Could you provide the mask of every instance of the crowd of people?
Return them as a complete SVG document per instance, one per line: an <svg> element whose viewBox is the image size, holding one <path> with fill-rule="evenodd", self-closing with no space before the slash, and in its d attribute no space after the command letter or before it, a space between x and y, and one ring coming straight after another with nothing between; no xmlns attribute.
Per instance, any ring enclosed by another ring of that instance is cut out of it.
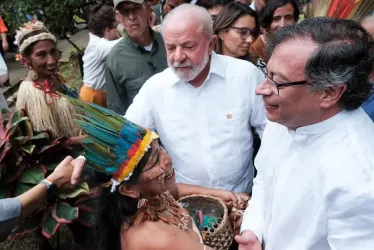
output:
<svg viewBox="0 0 374 250"><path fill-rule="evenodd" d="M56 45L56 39L40 21L31 21L18 30L16 40L20 53L17 58L29 69L29 74L20 87L17 98L17 108L26 110L35 131L48 131L55 137L62 136L70 138L69 144L86 148L86 166L105 175L101 189L101 204L92 249L209 249L190 215L177 201L186 195L205 194L220 198L229 209L249 206L233 221L235 240L230 248L239 250L348 249L368 250L374 248L374 103L373 91L374 75L374 18L369 16L358 21L325 17L315 17L299 22L300 10L296 0L269 0L265 1L201 0L186 2L182 0L113 0L113 6L99 5L92 9L89 24L89 42L85 52L83 85L79 93L73 89L56 73L60 55ZM49 196L45 187L54 182L60 188L75 186L82 170L83 160L68 158L42 183L25 195L7 201L11 206L5 207L5 201L1 201L0 225L2 237L23 217Z"/></svg>

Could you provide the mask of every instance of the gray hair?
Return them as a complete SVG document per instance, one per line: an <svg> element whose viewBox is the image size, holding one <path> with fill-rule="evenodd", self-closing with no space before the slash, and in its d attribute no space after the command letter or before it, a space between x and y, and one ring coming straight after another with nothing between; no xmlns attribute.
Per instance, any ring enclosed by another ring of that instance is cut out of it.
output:
<svg viewBox="0 0 374 250"><path fill-rule="evenodd" d="M205 8L198 6L190 4L183 4L172 10L169 14L167 14L161 25L161 33L164 34L164 31L167 26L176 23L173 25L179 25L181 21L198 21L201 25L202 31L205 36L210 39L213 35L213 22L211 17L209 13ZM172 23L168 24L171 19Z"/></svg>
<svg viewBox="0 0 374 250"><path fill-rule="evenodd" d="M369 75L373 71L374 63L374 43L372 38L361 25L354 21L348 20L319 17L305 20L299 24L289 27L284 28L275 34L269 37L267 48L270 54L279 45L288 41L299 41L316 43L318 47L307 61L304 71L305 76L311 81L310 89L315 92L325 90L333 86L339 86L346 85L347 88L339 101L347 110L354 110L361 106L361 104L369 98L373 91L373 85L369 80Z"/></svg>

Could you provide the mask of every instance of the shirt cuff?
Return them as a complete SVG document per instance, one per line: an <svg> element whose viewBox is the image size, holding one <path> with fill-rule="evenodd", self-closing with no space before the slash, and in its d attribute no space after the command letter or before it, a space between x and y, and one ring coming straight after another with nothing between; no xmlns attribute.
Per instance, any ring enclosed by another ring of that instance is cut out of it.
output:
<svg viewBox="0 0 374 250"><path fill-rule="evenodd" d="M0 241L2 241L6 239L6 238L11 232L15 227L18 224L21 211L21 203L19 199L17 198L11 198L7 199L4 199L0 200Z"/></svg>

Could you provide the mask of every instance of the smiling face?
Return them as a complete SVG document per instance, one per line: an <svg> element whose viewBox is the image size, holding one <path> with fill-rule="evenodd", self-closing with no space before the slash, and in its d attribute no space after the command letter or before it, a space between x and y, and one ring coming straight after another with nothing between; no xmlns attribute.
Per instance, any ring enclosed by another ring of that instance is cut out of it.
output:
<svg viewBox="0 0 374 250"><path fill-rule="evenodd" d="M175 181L175 175L174 170L172 164L171 157L167 153L164 148L160 147L158 140L154 140L151 145L151 152L150 156L139 177L139 182L134 186L142 196L149 197L160 194L168 190L175 189L176 184Z"/></svg>
<svg viewBox="0 0 374 250"><path fill-rule="evenodd" d="M290 2L288 4L276 9L273 15L273 19L272 22L270 26L270 31L271 33L275 32L284 27L293 25L295 22L295 18L294 14L295 10Z"/></svg>
<svg viewBox="0 0 374 250"><path fill-rule="evenodd" d="M31 65L32 69L37 72L39 77L48 77L56 74L57 70L58 70L57 65L60 55L55 43L49 40L45 40L43 41L39 41L34 44L32 48L31 54L26 56L26 60L29 65Z"/></svg>
<svg viewBox="0 0 374 250"><path fill-rule="evenodd" d="M228 29L219 33L219 37L222 41L222 46L223 54L237 58L243 57L248 54L249 49L255 40L255 39L251 34L246 38L244 34L249 30L253 32L256 28L255 18L249 15L245 15L239 18L234 22L232 26Z"/></svg>
<svg viewBox="0 0 374 250"><path fill-rule="evenodd" d="M307 85L291 86L279 88L279 97L272 92L269 80L266 78L256 89L256 95L262 95L265 104L267 117L270 121L279 123L289 128L294 129L299 127L309 125L318 122L321 116L320 93L315 93L310 91ZM304 73L305 64L310 56L317 47L315 43L306 43L303 41L286 41L275 48L267 65L268 76L278 83L294 82L306 80Z"/></svg>

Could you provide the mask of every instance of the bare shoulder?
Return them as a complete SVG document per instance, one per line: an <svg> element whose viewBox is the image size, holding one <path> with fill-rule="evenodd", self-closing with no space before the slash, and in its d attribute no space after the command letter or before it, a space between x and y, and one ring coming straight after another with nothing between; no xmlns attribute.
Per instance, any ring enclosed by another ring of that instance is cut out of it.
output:
<svg viewBox="0 0 374 250"><path fill-rule="evenodd" d="M168 225L163 222L145 222L140 225L131 227L122 235L121 240L121 245L127 247L121 249L131 250L135 250L139 249L146 250L173 250L178 249L183 250L192 249L196 250L201 248L203 246L200 243L192 239L187 232L181 230L175 227Z"/></svg>

